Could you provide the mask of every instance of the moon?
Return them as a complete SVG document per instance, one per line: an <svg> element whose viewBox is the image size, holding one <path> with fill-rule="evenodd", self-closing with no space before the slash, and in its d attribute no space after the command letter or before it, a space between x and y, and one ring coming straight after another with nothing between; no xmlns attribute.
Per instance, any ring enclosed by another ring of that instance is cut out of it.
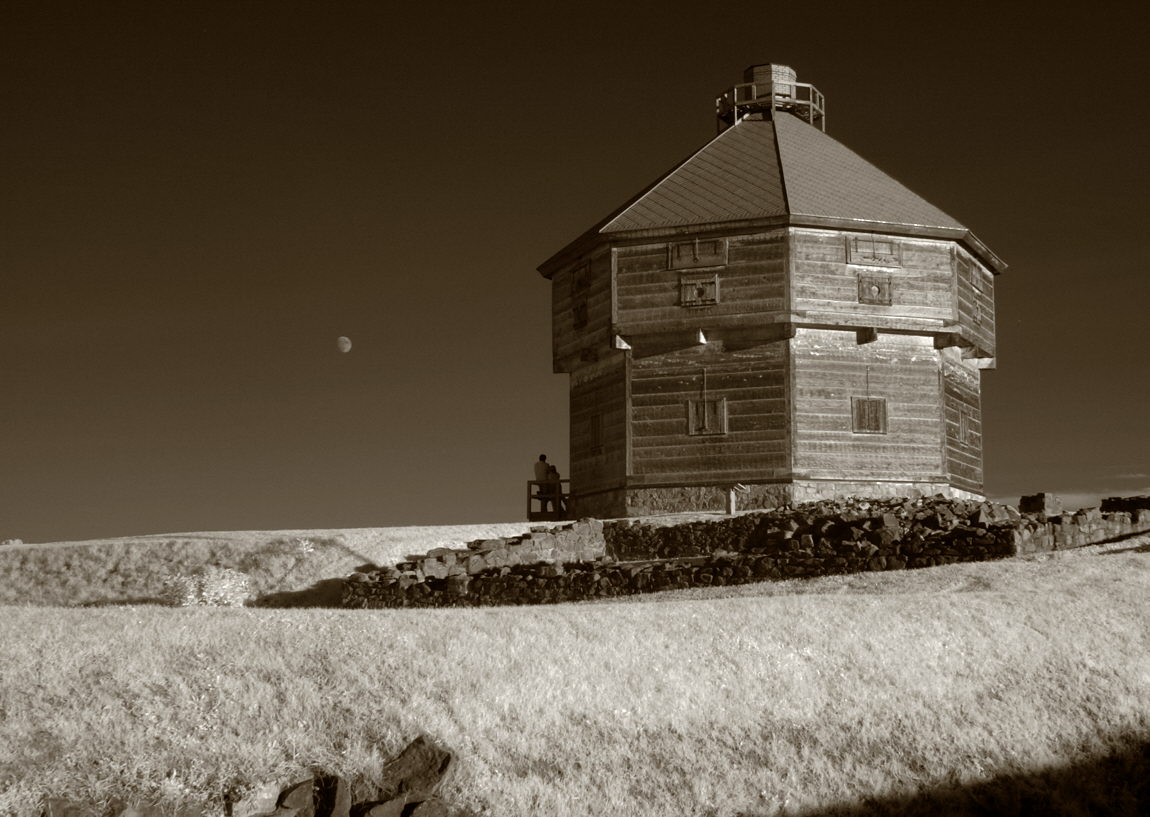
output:
<svg viewBox="0 0 1150 817"><path fill-rule="evenodd" d="M340 336L337 341L337 345L340 352L347 353L351 350L352 346L351 340L345 336Z"/></svg>

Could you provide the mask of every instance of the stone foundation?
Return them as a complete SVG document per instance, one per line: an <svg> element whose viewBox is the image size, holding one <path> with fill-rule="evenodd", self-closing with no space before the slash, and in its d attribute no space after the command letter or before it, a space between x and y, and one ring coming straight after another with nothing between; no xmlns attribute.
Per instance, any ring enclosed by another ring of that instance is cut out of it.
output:
<svg viewBox="0 0 1150 817"><path fill-rule="evenodd" d="M882 498L906 498L915 499L940 496L950 499L982 502L986 497L940 482L866 481L853 482L825 480L794 481L792 495L794 504L824 500L843 500L855 497Z"/></svg>
<svg viewBox="0 0 1150 817"><path fill-rule="evenodd" d="M822 500L848 500L854 497L914 499L939 496L956 500L983 501L986 497L940 482L799 480L790 482L663 486L622 488L590 494L572 496L570 513L577 518L591 517L601 519L630 518L688 512L729 512L733 510L766 510Z"/></svg>

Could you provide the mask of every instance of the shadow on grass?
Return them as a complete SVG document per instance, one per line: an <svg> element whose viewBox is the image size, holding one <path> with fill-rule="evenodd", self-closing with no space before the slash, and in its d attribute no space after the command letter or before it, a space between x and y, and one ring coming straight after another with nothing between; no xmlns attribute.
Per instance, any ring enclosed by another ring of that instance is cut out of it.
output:
<svg viewBox="0 0 1150 817"><path fill-rule="evenodd" d="M1002 776L983 783L941 787L909 797L873 798L866 801L791 812L800 817L919 817L938 815L950 817L990 817L1000 815L1066 815L1113 815L1120 817L1150 814L1150 741L1131 739L1125 749L1097 759L1070 766ZM744 811L737 817L760 817L764 812Z"/></svg>
<svg viewBox="0 0 1150 817"><path fill-rule="evenodd" d="M341 607L344 580L340 578L322 580L305 589L294 591L284 591L265 594L260 596L247 606L253 607L268 608L288 608L315 607L336 608Z"/></svg>
<svg viewBox="0 0 1150 817"><path fill-rule="evenodd" d="M124 598L95 600L81 603L75 606L85 608L111 607L116 606L131 606L148 605L169 607L172 604L157 596L148 597L143 596L139 597L130 597Z"/></svg>
<svg viewBox="0 0 1150 817"><path fill-rule="evenodd" d="M1140 553L1150 553L1150 542L1139 546L1111 550L1100 553L1100 555L1108 556L1117 554Z"/></svg>
<svg viewBox="0 0 1150 817"><path fill-rule="evenodd" d="M344 582L342 578L320 580L308 588L294 591L282 591L263 594L247 604L248 607L269 608L341 608ZM81 603L75 606L86 608L147 605L171 607L171 603L159 597L127 597L123 598L96 600Z"/></svg>

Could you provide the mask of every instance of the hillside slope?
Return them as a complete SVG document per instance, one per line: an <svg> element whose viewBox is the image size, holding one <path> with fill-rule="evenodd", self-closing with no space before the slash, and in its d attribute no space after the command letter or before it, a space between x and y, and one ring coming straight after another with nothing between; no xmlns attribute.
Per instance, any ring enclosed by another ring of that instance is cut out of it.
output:
<svg viewBox="0 0 1150 817"><path fill-rule="evenodd" d="M188 574L207 564L238 569L249 576L255 595L301 591L325 579L343 577L365 564L388 565L439 546L456 546L477 539L521 534L529 529L528 522L445 526L418 526L354 529L209 532L138 536L64 543L0 545L0 605L56 605L63 606L149 602L159 598L165 577Z"/></svg>
<svg viewBox="0 0 1150 817"><path fill-rule="evenodd" d="M289 780L314 765L365 784L379 777L382 761L423 731L458 753L459 766L444 795L484 816L633 814L642 817L862 814L1136 813L1150 801L1150 536L1110 546L999 561L643 596L601 603L505 608L369 611L317 610L11 607L0 614L0 712L0 816L36 817L40 800L50 794L88 800L155 799L167 805L211 803L210 815L223 815L224 792L239 795L268 780Z"/></svg>

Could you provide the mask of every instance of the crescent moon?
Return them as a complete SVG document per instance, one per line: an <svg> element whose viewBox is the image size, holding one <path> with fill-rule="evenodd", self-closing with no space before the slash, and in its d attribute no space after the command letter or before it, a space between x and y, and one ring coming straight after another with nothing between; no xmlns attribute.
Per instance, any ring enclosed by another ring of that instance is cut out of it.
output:
<svg viewBox="0 0 1150 817"><path fill-rule="evenodd" d="M344 336L340 336L337 341L337 345L341 353L346 353L350 351L352 347L351 340Z"/></svg>

